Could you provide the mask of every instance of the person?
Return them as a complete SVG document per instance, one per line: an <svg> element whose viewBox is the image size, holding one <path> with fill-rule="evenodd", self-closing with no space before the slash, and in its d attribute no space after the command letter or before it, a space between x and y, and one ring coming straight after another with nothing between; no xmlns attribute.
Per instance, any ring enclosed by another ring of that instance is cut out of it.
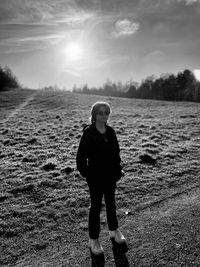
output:
<svg viewBox="0 0 200 267"><path fill-rule="evenodd" d="M89 188L91 205L90 204L89 217L89 247L92 253L97 255L99 254L103 254L103 248L99 241L100 227L100 217L103 195L105 200L107 220L108 224L110 238L113 238L118 244L127 243L125 238L119 229L116 213L115 195L116 183L124 174L121 165L120 150L115 131L107 122L111 111L109 104L105 102L97 102L93 104L91 111L91 124L84 127L82 137L81 137L77 153L76 160L77 168L81 175L81 176L85 177Z"/></svg>

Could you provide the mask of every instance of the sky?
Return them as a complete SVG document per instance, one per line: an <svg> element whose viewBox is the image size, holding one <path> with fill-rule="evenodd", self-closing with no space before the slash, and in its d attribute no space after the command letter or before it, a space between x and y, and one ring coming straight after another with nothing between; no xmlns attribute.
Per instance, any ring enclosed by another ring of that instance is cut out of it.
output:
<svg viewBox="0 0 200 267"><path fill-rule="evenodd" d="M0 0L0 66L10 68L24 87L37 88L53 85L70 90L74 85L81 86L87 83L89 87L100 86L108 80L125 83L131 80L139 82L151 75L158 77L162 74L171 73L177 74L187 68L193 72L200 81L200 32L199 28L200 22L200 0L53 0Z"/></svg>

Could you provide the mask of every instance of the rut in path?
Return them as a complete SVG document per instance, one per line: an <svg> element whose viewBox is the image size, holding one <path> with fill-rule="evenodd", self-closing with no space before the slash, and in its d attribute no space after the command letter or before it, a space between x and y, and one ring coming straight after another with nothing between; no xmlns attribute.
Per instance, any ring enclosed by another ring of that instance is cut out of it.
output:
<svg viewBox="0 0 200 267"><path fill-rule="evenodd" d="M5 123L9 121L9 119L15 117L24 107L28 105L30 101L31 101L36 97L34 96L38 93L35 92L30 96L22 103L14 110L4 119L3 118L2 123Z"/></svg>

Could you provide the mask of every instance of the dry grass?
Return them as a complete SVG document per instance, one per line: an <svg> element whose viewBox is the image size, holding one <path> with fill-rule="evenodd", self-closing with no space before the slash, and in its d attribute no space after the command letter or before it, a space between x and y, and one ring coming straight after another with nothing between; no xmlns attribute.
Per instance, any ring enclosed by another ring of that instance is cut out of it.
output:
<svg viewBox="0 0 200 267"><path fill-rule="evenodd" d="M82 132L82 125L88 122L89 112L91 105L100 98L96 96L87 96L62 92L47 92L41 91L22 90L0 93L0 180L0 203L1 207L0 218L0 266L89 266L90 262L89 254L87 250L87 221L89 201L88 191L85 180L76 172L75 158L78 145ZM200 105L196 103L163 102L147 100L124 99L108 97L101 97L101 99L109 102L113 111L109 122L116 130L121 149L121 156L126 176L119 182L116 196L120 223L127 235L134 236L133 222L137 219L135 214L155 204L171 198L174 195L199 186L200 160L199 150L200 146L200 118L199 113ZM154 251L149 248L146 255L148 239L146 234L139 236L139 229L136 243L132 247L129 254L130 260L139 266L183 266L176 258L177 265L167 265L167 258L161 263L161 258L157 257L154 265L148 265L152 260ZM101 237L107 249L107 266L114 266L107 238L107 228L104 208L102 214L102 230ZM159 255L166 255L171 246L159 249ZM149 213L149 218L144 226L146 230L151 217ZM137 258L133 253L139 253ZM145 159L154 159L151 162Z"/></svg>

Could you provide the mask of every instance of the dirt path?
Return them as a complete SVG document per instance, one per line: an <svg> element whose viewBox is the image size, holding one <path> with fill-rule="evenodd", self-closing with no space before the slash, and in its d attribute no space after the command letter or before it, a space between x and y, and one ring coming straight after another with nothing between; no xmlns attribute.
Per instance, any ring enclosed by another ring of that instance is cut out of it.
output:
<svg viewBox="0 0 200 267"><path fill-rule="evenodd" d="M126 219L123 226L129 241L130 249L128 255L130 266L184 266L200 266L200 256L199 252L200 248L200 189L197 188L170 199L157 205L150 206L141 212L137 212Z"/></svg>
<svg viewBox="0 0 200 267"><path fill-rule="evenodd" d="M200 266L200 257L199 253L200 245L200 189L196 188L167 200L160 203L148 207L127 216L121 222L121 229L126 236L129 244L129 251L127 254L129 266L145 267L164 266L170 267L183 266L187 267L192 266ZM15 266L19 267L32 266L51 267L55 266L70 267L74 266L85 267L91 266L91 262L89 252L87 248L87 233L79 239L77 238L70 244L64 241L59 242L41 253L34 253L27 258L18 262ZM107 231L103 230L101 234L101 239L105 252L105 267L114 267L115 265L110 242Z"/></svg>
<svg viewBox="0 0 200 267"><path fill-rule="evenodd" d="M15 109L4 119L0 122L4 123L8 122L11 118L13 118L24 108L28 105L30 101L32 101L35 97L37 93L38 92L35 92L30 96Z"/></svg>

